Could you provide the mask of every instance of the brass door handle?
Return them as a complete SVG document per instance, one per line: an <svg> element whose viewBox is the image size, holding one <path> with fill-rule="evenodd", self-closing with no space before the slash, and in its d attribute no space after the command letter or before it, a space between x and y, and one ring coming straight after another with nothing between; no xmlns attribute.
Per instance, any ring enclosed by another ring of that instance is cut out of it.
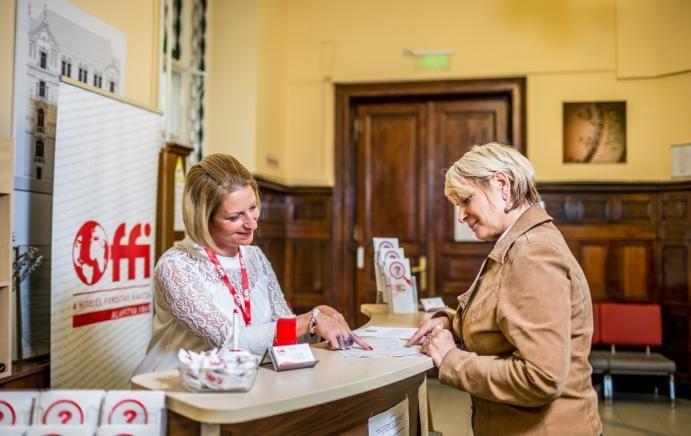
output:
<svg viewBox="0 0 691 436"><path fill-rule="evenodd" d="M426 256L420 256L419 262L418 266L410 268L413 274L419 274L419 291L425 291L427 288L427 277L426 273L427 267L427 261Z"/></svg>

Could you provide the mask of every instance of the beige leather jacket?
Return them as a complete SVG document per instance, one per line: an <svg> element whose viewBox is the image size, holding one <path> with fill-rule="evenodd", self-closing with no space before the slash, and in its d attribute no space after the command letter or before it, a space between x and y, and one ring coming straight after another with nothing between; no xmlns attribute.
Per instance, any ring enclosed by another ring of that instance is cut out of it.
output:
<svg viewBox="0 0 691 436"><path fill-rule="evenodd" d="M460 304L452 320L452 330L459 338L460 348L452 350L443 358L438 377L443 383L471 393L473 402L473 427L475 435L599 435L602 430L597 404L597 396L591 384L591 369L588 360L593 329L591 298L585 275L549 216L541 206L533 206L521 215L514 225L496 244L469 291L459 297Z"/></svg>

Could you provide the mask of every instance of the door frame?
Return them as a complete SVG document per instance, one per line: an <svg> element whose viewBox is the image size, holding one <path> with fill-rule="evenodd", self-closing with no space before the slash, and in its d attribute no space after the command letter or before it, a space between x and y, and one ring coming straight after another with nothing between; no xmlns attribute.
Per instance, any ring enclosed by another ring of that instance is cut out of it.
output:
<svg viewBox="0 0 691 436"><path fill-rule="evenodd" d="M355 295L354 282L354 272L357 248L352 243L353 238L355 207L355 178L357 166L353 137L354 123L354 110L357 104L389 98L424 97L432 98L468 95L480 96L485 95L504 95L509 98L511 106L509 119L514 145L525 154L526 150L525 138L526 106L525 102L526 80L523 76L511 78L385 83L335 84L335 138L334 171L335 181L332 200L332 216L331 303L349 320L354 320L357 308L353 307Z"/></svg>

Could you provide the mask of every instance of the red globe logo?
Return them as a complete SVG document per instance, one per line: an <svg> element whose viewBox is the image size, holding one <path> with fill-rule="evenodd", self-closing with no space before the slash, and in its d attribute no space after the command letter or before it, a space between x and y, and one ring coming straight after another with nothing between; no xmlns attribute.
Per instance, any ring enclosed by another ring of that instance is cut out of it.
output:
<svg viewBox="0 0 691 436"><path fill-rule="evenodd" d="M107 268L109 259L109 250L108 237L105 231L101 225L94 221L86 221L79 230L74 241L72 254L74 267L77 275L82 282L88 285L92 285L100 280Z"/></svg>

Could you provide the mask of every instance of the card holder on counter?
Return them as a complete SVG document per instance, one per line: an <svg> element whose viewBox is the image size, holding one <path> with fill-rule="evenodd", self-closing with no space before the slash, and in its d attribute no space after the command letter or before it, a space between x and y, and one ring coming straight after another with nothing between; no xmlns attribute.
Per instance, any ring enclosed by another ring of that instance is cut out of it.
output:
<svg viewBox="0 0 691 436"><path fill-rule="evenodd" d="M313 354L309 344L304 343L302 344L287 345L268 347L262 358L261 364L271 363L275 371L281 371L304 368L312 368L318 363Z"/></svg>

